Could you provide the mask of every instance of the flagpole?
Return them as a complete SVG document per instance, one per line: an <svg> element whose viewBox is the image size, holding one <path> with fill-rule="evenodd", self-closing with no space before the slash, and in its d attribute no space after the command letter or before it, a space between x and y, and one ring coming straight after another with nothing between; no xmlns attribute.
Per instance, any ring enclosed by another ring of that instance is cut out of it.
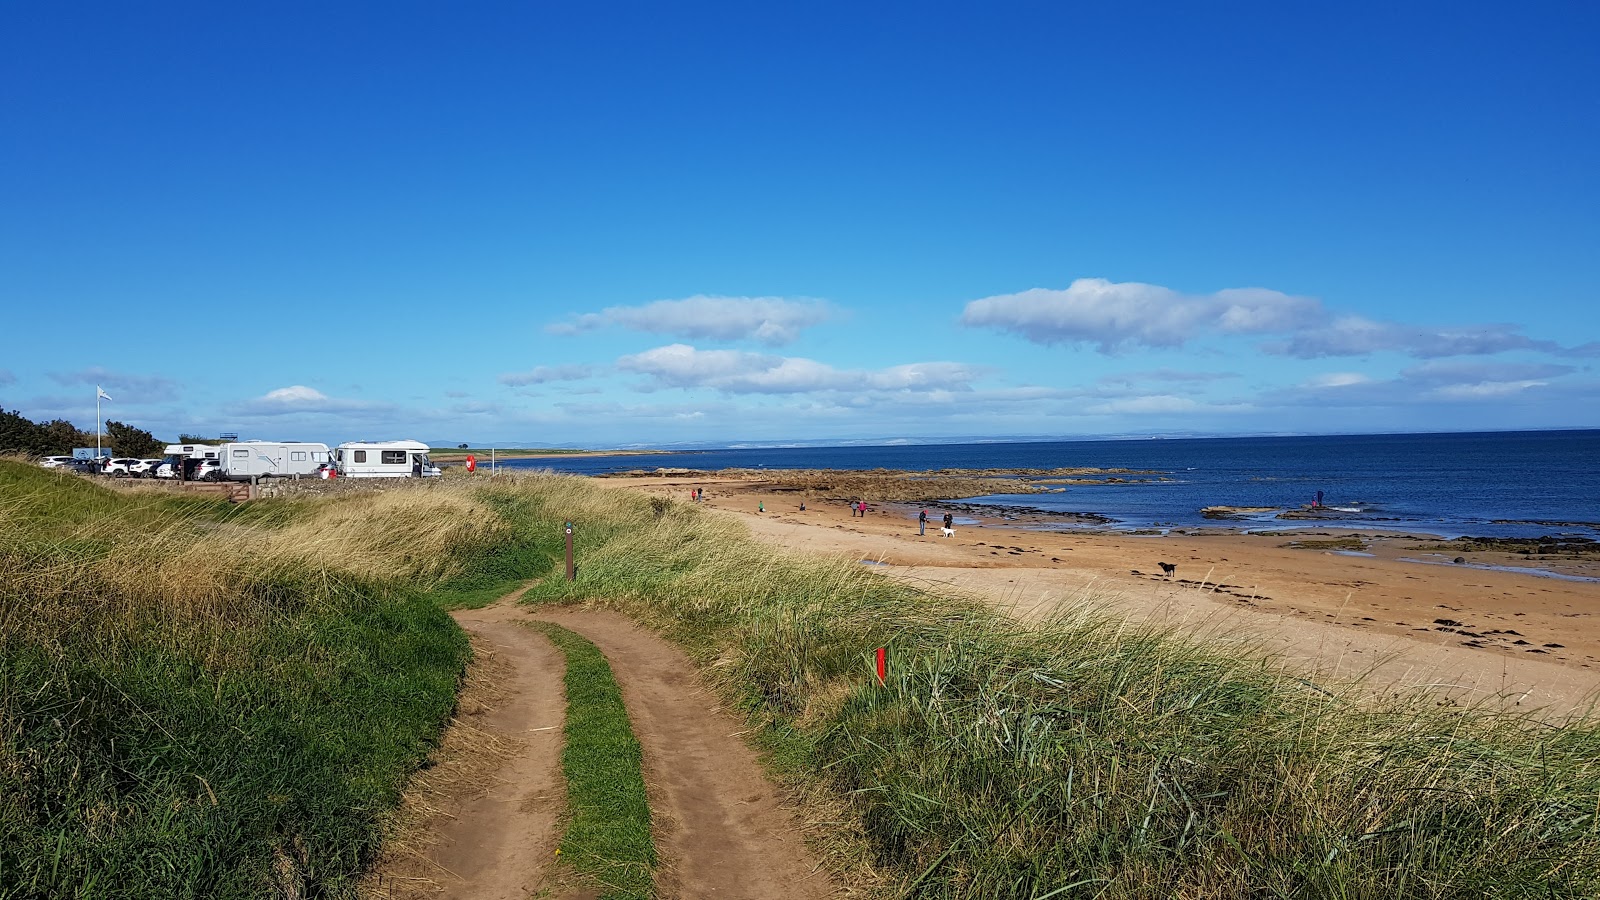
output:
<svg viewBox="0 0 1600 900"><path fill-rule="evenodd" d="M96 456L96 462L100 460L102 454L101 447L101 436L102 426L101 407L100 402L103 392L99 385L97 385L96 408L97 413Z"/></svg>

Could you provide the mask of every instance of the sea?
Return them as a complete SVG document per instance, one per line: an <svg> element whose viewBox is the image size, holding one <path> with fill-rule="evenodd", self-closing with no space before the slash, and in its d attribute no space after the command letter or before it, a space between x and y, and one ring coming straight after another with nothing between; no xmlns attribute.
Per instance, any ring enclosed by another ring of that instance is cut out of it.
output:
<svg viewBox="0 0 1600 900"><path fill-rule="evenodd" d="M1066 486L1063 491L1040 494L993 494L959 499L973 505L1099 515L1111 522L1087 527L1145 533L1218 528L1253 531L1336 528L1459 536L1516 537L1564 536L1600 539L1600 429L1555 431L998 442L695 450L656 454L508 460L501 466L592 475L661 468L713 471L730 468L874 470L1124 468L1141 472L1119 476L1127 483ZM1312 521L1278 519L1277 513L1313 504L1319 490L1331 518ZM1208 506L1265 507L1271 510L1234 520L1207 519L1199 511Z"/></svg>

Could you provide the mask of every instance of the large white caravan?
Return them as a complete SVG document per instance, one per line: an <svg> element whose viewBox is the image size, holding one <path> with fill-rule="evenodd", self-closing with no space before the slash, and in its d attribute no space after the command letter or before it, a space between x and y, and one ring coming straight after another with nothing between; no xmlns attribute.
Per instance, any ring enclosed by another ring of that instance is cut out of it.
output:
<svg viewBox="0 0 1600 900"><path fill-rule="evenodd" d="M428 457L429 445L411 440L373 442L346 442L332 449L333 462L340 477L408 477L420 474L426 478L442 474Z"/></svg>
<svg viewBox="0 0 1600 900"><path fill-rule="evenodd" d="M329 447L323 442L272 442L255 440L225 444L218 448L224 478L237 481L248 481L259 478L311 476L317 474L318 467L329 462Z"/></svg>

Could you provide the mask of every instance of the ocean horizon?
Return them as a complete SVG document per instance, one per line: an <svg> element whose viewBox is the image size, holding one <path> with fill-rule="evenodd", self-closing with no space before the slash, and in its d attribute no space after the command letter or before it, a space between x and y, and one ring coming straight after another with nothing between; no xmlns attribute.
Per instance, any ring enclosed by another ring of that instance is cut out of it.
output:
<svg viewBox="0 0 1600 900"><path fill-rule="evenodd" d="M594 475L640 470L803 469L875 470L1122 468L1139 472L1120 476L1126 483L1066 486L1064 490L1040 494L999 494L950 499L970 504L1105 516L1111 524L1091 527L1118 530L1335 528L1416 532L1445 536L1539 537L1547 534L1600 539L1600 428L1542 431L1123 439L721 448L607 456L503 460L499 466ZM1335 518L1308 521L1276 519L1277 512L1311 505L1319 490ZM1211 506L1264 507L1272 511L1233 520L1207 519L1199 510Z"/></svg>

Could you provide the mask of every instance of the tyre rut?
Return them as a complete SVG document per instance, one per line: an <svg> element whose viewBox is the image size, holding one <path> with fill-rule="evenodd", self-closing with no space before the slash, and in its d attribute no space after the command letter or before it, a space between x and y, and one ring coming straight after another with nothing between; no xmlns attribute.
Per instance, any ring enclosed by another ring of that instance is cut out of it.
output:
<svg viewBox="0 0 1600 900"><path fill-rule="evenodd" d="M736 736L743 725L718 709L718 701L701 686L692 663L681 651L617 613L573 609L543 609L536 616L575 631L597 645L606 657L621 688L635 734L642 747L661 864L657 874L657 895L663 898L739 898L745 900L829 898L842 894L805 843L795 816L781 805L779 794L763 771L755 753Z"/></svg>

